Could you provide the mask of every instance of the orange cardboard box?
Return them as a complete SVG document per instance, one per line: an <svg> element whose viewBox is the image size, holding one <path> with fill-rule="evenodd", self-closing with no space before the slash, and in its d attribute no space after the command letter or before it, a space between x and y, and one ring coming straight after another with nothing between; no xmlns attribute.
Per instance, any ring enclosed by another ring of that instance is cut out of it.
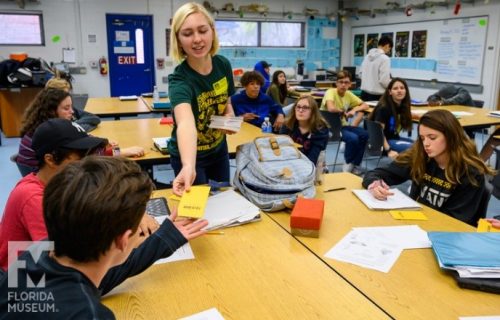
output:
<svg viewBox="0 0 500 320"><path fill-rule="evenodd" d="M322 221L324 209L324 201L319 199L308 199L299 197L292 211L290 219L290 225L292 234L297 236L318 237Z"/></svg>

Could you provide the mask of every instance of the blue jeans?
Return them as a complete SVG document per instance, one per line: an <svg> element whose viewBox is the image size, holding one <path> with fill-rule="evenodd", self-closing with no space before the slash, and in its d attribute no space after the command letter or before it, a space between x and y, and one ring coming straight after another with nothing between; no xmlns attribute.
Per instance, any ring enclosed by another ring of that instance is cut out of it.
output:
<svg viewBox="0 0 500 320"><path fill-rule="evenodd" d="M390 144L391 149L399 153L400 153L406 150L412 146L414 142L412 139L403 137L400 137L398 140L394 139L392 139L388 140L389 146Z"/></svg>
<svg viewBox="0 0 500 320"><path fill-rule="evenodd" d="M348 126L343 126L341 130L342 136L342 141L344 141L346 145L345 146L344 158L346 163L351 163L355 165L360 165L362 160L368 138L368 134L367 131L360 127Z"/></svg>
<svg viewBox="0 0 500 320"><path fill-rule="evenodd" d="M224 140L218 152L209 156L201 158L197 156L196 163L196 177L193 185L207 184L210 179L218 182L230 182L230 175L229 156L227 146L227 142ZM180 157L174 156L173 155L169 158L176 177L182 169L182 163Z"/></svg>

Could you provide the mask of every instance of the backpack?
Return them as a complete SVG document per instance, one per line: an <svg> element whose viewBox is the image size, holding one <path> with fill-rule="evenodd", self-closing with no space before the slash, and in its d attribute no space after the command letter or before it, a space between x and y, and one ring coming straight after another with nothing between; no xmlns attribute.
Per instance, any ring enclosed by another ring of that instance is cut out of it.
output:
<svg viewBox="0 0 500 320"><path fill-rule="evenodd" d="M264 211L271 212L293 207L298 195L312 199L315 195L315 165L303 154L299 151L290 137L285 135L270 136L258 137L252 142L238 146L236 156L236 169L233 184L247 199Z"/></svg>

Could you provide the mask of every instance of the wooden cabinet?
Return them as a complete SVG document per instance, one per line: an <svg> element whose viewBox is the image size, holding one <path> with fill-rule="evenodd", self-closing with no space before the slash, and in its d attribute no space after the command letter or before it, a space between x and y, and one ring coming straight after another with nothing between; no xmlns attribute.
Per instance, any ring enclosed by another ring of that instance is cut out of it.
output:
<svg viewBox="0 0 500 320"><path fill-rule="evenodd" d="M1 127L3 132L6 137L16 137L20 136L21 121L25 110L34 98L43 88L39 87L34 87L30 88L0 88L0 107Z"/></svg>

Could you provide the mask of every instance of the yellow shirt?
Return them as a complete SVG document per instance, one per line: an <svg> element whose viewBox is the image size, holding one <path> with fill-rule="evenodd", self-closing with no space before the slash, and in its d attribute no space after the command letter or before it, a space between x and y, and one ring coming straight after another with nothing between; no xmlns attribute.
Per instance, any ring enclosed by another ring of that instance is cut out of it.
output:
<svg viewBox="0 0 500 320"><path fill-rule="evenodd" d="M327 90L322 100L320 110L328 110L326 104L327 101L333 101L337 109L339 109L345 112L349 111L349 110L362 104L363 102L361 99L348 90L345 92L344 96L340 96L337 92L337 88L332 88ZM347 124L345 120L343 120L343 125Z"/></svg>

